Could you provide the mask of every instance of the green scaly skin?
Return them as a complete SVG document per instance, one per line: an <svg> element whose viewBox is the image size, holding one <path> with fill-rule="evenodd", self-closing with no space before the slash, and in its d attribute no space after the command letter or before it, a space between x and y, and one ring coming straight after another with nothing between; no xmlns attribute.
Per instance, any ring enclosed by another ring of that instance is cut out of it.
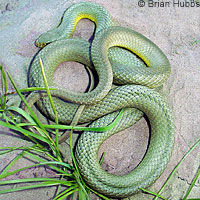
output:
<svg viewBox="0 0 200 200"><path fill-rule="evenodd" d="M64 61L76 61L91 67L90 55L99 77L99 82L96 88L90 92L86 93L80 93L70 92L60 88L52 92L54 102L58 115L59 122L69 124L72 120L79 105L76 104L85 104L86 105L79 119L79 123L84 123L94 121L90 126L95 127L108 125L115 119L120 109L124 108L123 116L117 126L108 132L100 133L84 132L81 136L76 147L75 155L81 175L90 186L97 191L109 197L120 198L129 196L139 191L141 187L145 188L154 182L161 174L165 168L170 157L173 145L174 135L175 130L173 116L168 105L160 94L153 89L162 86L170 73L170 65L168 59L156 45L142 35L130 29L117 26L111 27L112 21L110 15L104 8L96 4L89 2L83 2L71 6L64 14L62 22L58 27L40 36L36 42L37 45L42 47L50 43L37 54L32 63L29 76L29 86L44 86L39 64L39 58L42 58L45 72L49 86L54 86L53 79L53 74L57 66ZM117 132L129 127L142 117L143 113L146 114L150 122L151 135L148 150L142 162L130 173L122 176L112 175L104 171L99 164L97 154L100 146L106 139ZM82 17L87 17L96 23L96 33L91 48L91 56L90 54L90 43L81 39L66 39L72 35L78 20ZM48 99L45 94L37 104L44 114L54 121L55 117ZM130 84L111 89L113 80L119 84ZM63 100L74 102L75 104L69 103ZM121 47L128 50L123 50L117 47ZM140 59L133 55L134 52Z"/></svg>

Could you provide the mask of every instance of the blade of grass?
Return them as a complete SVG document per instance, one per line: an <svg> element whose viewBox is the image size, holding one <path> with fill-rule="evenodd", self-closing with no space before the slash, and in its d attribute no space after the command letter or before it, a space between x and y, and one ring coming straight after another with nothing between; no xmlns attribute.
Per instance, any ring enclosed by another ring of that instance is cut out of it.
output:
<svg viewBox="0 0 200 200"><path fill-rule="evenodd" d="M200 200L200 198L196 198L198 199L186 199L189 200Z"/></svg>
<svg viewBox="0 0 200 200"><path fill-rule="evenodd" d="M75 183L68 181L63 181L56 178L24 178L26 179L22 179L10 180L2 181L1 180L0 185L15 184L23 183L34 182L47 182L58 183L68 186L72 187L71 186Z"/></svg>
<svg viewBox="0 0 200 200"><path fill-rule="evenodd" d="M20 92L23 93L31 92L36 91L46 91L46 88L40 87L31 87L27 88L19 89ZM17 94L17 92L8 92L4 94L5 96L14 95L12 94ZM56 88L49 88L49 90L56 90ZM2 98L1 96L0 99Z"/></svg>
<svg viewBox="0 0 200 200"><path fill-rule="evenodd" d="M21 158L25 155L26 151L24 151L22 152L13 159L4 169L1 174L1 175L7 173L14 164Z"/></svg>
<svg viewBox="0 0 200 200"><path fill-rule="evenodd" d="M50 142L45 138L41 136L31 132L27 130L20 127L18 127L14 125L12 125L2 121L0 121L0 125L8 128L19 132L26 136L27 137L32 141L40 146L41 146L34 138L38 139L39 140L48 144L50 144Z"/></svg>
<svg viewBox="0 0 200 200"><path fill-rule="evenodd" d="M12 113L9 109L10 108L6 108L6 110L4 112L4 120L8 123L16 124L17 119Z"/></svg>
<svg viewBox="0 0 200 200"><path fill-rule="evenodd" d="M48 165L50 168L56 171L61 173L62 175L70 177L73 175L70 173L68 173L60 168L57 167L53 165ZM43 163L47 161L43 159L37 155L32 154L31 152L27 152L28 155L29 153L29 157L30 156L37 161L41 162ZM57 161L56 158L53 157L49 154L48 156L53 160ZM69 168L68 168L69 170L73 170L73 169L69 164Z"/></svg>
<svg viewBox="0 0 200 200"><path fill-rule="evenodd" d="M40 165L53 165L51 164L56 165L63 166L69 169L72 169L71 165L68 164L63 162L53 161L50 161L46 162L40 163Z"/></svg>
<svg viewBox="0 0 200 200"><path fill-rule="evenodd" d="M44 148L39 148L37 147L39 146L35 145L32 147L22 147L24 146L20 147L0 147L0 155L1 155L12 152L16 150L28 150L27 152L32 150L38 152L42 153L46 153L48 150Z"/></svg>
<svg viewBox="0 0 200 200"><path fill-rule="evenodd" d="M79 188L78 191L78 199L87 200L91 200L91 198L87 195L85 193L82 189L83 188Z"/></svg>
<svg viewBox="0 0 200 200"><path fill-rule="evenodd" d="M40 66L44 82L47 94L52 108L55 116L55 122L57 126L58 124L58 115L55 107L53 101L48 85L44 70L44 66L41 58L39 59L40 63ZM61 156L58 145L58 129L56 129L56 144L55 142L56 153L57 155L60 159L61 161Z"/></svg>
<svg viewBox="0 0 200 200"><path fill-rule="evenodd" d="M41 157L30 152L28 152L26 153L37 161L42 162L46 162L46 160L41 158ZM50 154L49 153L47 149L46 151L45 147L43 150L42 148L42 153L43 153L49 157L51 159L55 161L59 161L57 159Z"/></svg>
<svg viewBox="0 0 200 200"><path fill-rule="evenodd" d="M187 200L187 198L189 195L197 180L200 174L200 165L197 172L197 173L192 182L190 186L187 191L186 195L184 196L183 200Z"/></svg>
<svg viewBox="0 0 200 200"><path fill-rule="evenodd" d="M15 120L12 118L6 115L8 114L5 113L8 113L4 110L1 117L6 123L11 124L15 124Z"/></svg>
<svg viewBox="0 0 200 200"><path fill-rule="evenodd" d="M44 66L41 58L39 59L40 63L40 66L44 82L47 94L52 108L54 113L56 117L55 116L57 124L58 124L58 118L56 109L54 105L50 91L48 85L44 70Z"/></svg>
<svg viewBox="0 0 200 200"><path fill-rule="evenodd" d="M60 125L54 125L44 124L42 125L46 128L54 129L58 128L59 129L64 129L68 130L66 129L78 130L87 131L102 132L108 131L114 128L117 124L121 118L123 113L123 108L118 115L112 123L107 126L101 127L84 127L76 126Z"/></svg>
<svg viewBox="0 0 200 200"><path fill-rule="evenodd" d="M107 153L103 152L100 159L99 164L102 165L104 159L106 154Z"/></svg>
<svg viewBox="0 0 200 200"><path fill-rule="evenodd" d="M15 150L22 150L18 147L15 148L13 147L11 148L11 147L6 147L6 148L5 147L0 147L0 150L1 150L0 155L3 155L7 153L9 153L15 151ZM5 149L8 149L8 150L5 150ZM3 151L4 150L4 151Z"/></svg>
<svg viewBox="0 0 200 200"><path fill-rule="evenodd" d="M193 44L191 45L198 44L200 41L200 40L196 40L190 43Z"/></svg>
<svg viewBox="0 0 200 200"><path fill-rule="evenodd" d="M1 107L3 110L4 108L5 110L6 104L7 99L5 94L7 93L7 80L5 72L3 69L3 68L0 64L1 76L1 82L2 88L3 102L1 100Z"/></svg>
<svg viewBox="0 0 200 200"><path fill-rule="evenodd" d="M59 197L61 197L70 191L75 189L75 187L76 189L78 185L73 185L75 186L72 186L62 192L56 196L53 200L57 200L61 198Z"/></svg>
<svg viewBox="0 0 200 200"><path fill-rule="evenodd" d="M101 198L105 200L110 200L110 199L99 193L92 189L86 185L87 190L88 189L95 194Z"/></svg>
<svg viewBox="0 0 200 200"><path fill-rule="evenodd" d="M189 200L200 200L200 198L193 198L191 199L186 199Z"/></svg>
<svg viewBox="0 0 200 200"><path fill-rule="evenodd" d="M80 171L74 171L74 173L73 174L76 180L76 181L78 184L80 188L79 187L79 191L82 190L82 191L85 195L87 199L91 199L90 198L85 188L86 188L86 186L79 172Z"/></svg>
<svg viewBox="0 0 200 200"><path fill-rule="evenodd" d="M85 189L85 184L81 176L76 163L75 157L73 152L72 137L73 130L71 130L70 135L70 149L72 160L75 168L75 172L74 170L73 174L77 182L89 200L89 197Z"/></svg>
<svg viewBox="0 0 200 200"><path fill-rule="evenodd" d="M45 187L51 186L55 186L61 184L59 183L45 182L43 183L32 185L21 187L9 189L3 190L0 191L0 194L10 193L13 192L25 190L30 189Z"/></svg>
<svg viewBox="0 0 200 200"><path fill-rule="evenodd" d="M28 121L32 123L33 125L37 125L36 124L32 117L26 112L22 109L18 107L12 106L7 109L7 110L11 111L15 111L16 112L22 116Z"/></svg>
<svg viewBox="0 0 200 200"><path fill-rule="evenodd" d="M140 190L142 190L144 192L152 195L160 198L164 200L168 200L164 197L163 197L160 195L156 193L143 188L140 188Z"/></svg>
<svg viewBox="0 0 200 200"><path fill-rule="evenodd" d="M73 163L76 171L74 172L77 172L79 177L81 178L78 168L76 162L75 157L73 151L72 138L73 129L72 131L71 129L70 136L70 150Z"/></svg>
<svg viewBox="0 0 200 200"><path fill-rule="evenodd" d="M66 163L57 161L46 161L47 162L43 162L36 165L49 165L47 166L52 165L57 165L65 167L70 170L74 169L72 167L72 166ZM43 159L40 159L40 161L45 161ZM30 156L30 153L29 152L26 153L28 154L29 153Z"/></svg>
<svg viewBox="0 0 200 200"><path fill-rule="evenodd" d="M61 197L56 200L60 200L64 199L75 192L79 190L77 187L76 189L72 190L65 194Z"/></svg>
<svg viewBox="0 0 200 200"><path fill-rule="evenodd" d="M71 168L71 166L65 163L58 162L54 161L48 161L50 162L45 162L37 164L32 165L25 167L15 170L13 170L13 171L2 174L0 174L0 179L5 178L11 175L16 174L16 173L24 170L27 169L34 167L46 165L48 165L50 168L52 164L53 166L54 164L63 166L67 168L70 166ZM66 172L60 169L61 168L56 168L56 172L57 171L65 174ZM69 176L72 176L70 173Z"/></svg>
<svg viewBox="0 0 200 200"><path fill-rule="evenodd" d="M46 91L46 88L42 87L30 87L28 88L24 88L19 90L21 93L26 92L40 91ZM56 88L49 88L49 90L56 90Z"/></svg>
<svg viewBox="0 0 200 200"><path fill-rule="evenodd" d="M27 151L34 150L36 149L38 152L38 149L34 148L35 144L32 148L26 148L25 151L24 151L14 158L9 164L8 166L7 164L7 166L3 171L1 174L1 175L7 173L5 172L9 172L8 171L20 158L26 154L31 155L35 158L36 158L37 161L37 157L33 154ZM46 160L41 159L43 160L39 160L42 161L44 162ZM41 152L44 152L45 148L44 150ZM16 151L16 148L15 149Z"/></svg>
<svg viewBox="0 0 200 200"><path fill-rule="evenodd" d="M28 109L30 113L30 114L35 121L39 127L45 131L46 131L42 125L42 124L39 120L36 115L33 111L24 97L17 87L12 78L10 74L7 72L9 78L11 82L17 93L20 97L21 99L24 103Z"/></svg>
<svg viewBox="0 0 200 200"><path fill-rule="evenodd" d="M182 158L178 163L174 169L170 174L165 182L162 186L158 193L157 192L158 196L163 190L171 178L175 173L177 169L187 157L200 143L200 138L189 150ZM159 198L157 197L156 197L152 200L156 200Z"/></svg>

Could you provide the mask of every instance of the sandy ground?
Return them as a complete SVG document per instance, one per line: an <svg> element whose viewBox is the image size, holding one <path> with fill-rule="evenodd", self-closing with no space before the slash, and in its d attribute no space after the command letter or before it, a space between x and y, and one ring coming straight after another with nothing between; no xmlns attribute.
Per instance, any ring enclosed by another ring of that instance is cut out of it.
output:
<svg viewBox="0 0 200 200"><path fill-rule="evenodd" d="M200 134L199 118L200 109L199 105L200 99L200 33L200 7L193 6L194 2L188 0L188 4L183 5L183 1L165 1L165 5L157 1L152 4L147 1L131 0L117 0L113 1L107 0L90 0L104 6L121 25L129 27L141 33L150 39L161 48L168 58L172 67L172 73L165 90L169 97L170 105L174 111L176 128L176 135L173 153L170 161L166 169L162 175L150 189L157 192L178 162L194 143L199 139ZM73 3L80 2L76 0L41 1L37 0L0 0L0 62L6 70L10 72L18 87L22 88L27 86L27 74L30 62L38 50L34 45L35 39L42 33L54 27L58 24L64 10ZM103 167L111 173L122 174L126 173L133 169L141 159L145 152L147 146L148 136L148 126L143 118L135 126L117 134L104 143L101 148L100 153L106 151L106 157L104 161ZM182 198L195 175L200 164L200 148L196 148L180 167L166 187L162 195L170 200L177 200ZM74 63L64 63L56 70L55 77L57 83L70 89L78 89L83 92L88 83L88 77L86 72L80 64ZM14 193L0 196L1 200L35 199L50 200L56 188L46 188L34 190ZM0 126L0 146L14 146L27 145L27 141L21 140L17 134ZM89 20L83 20L79 23L74 36L78 37L89 38L93 31L94 26ZM15 178L21 178L37 176L52 176L52 172L45 169L33 168L22 173L16 174ZM1 156L0 169L2 169L14 158L15 154L10 154ZM190 198L200 198L200 178L196 183L191 193ZM31 163L26 158L16 164L15 168L26 166ZM151 199L151 196L144 194L140 194L130 199ZM16 97L13 97L11 101L16 102ZM62 149L67 149L67 145L63 145ZM10 92L14 90L9 85Z"/></svg>

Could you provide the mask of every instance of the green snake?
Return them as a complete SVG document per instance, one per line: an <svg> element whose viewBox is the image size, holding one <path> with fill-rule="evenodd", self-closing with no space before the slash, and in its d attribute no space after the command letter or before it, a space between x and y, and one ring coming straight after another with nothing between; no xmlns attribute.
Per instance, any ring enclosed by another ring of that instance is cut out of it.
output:
<svg viewBox="0 0 200 200"><path fill-rule="evenodd" d="M57 87L56 91L51 91L56 109L58 113L58 118L60 123L70 124L80 104L86 105L79 117L79 124L90 122L92 127L105 126L111 123L116 117L121 109L124 109L123 115L116 127L109 131L100 133L94 132L84 132L81 136L76 147L75 155L79 170L84 179L91 188L109 197L120 198L129 196L139 191L141 187L145 188L152 184L161 174L165 168L169 160L172 151L175 131L173 115L165 99L153 88L157 88L163 85L170 73L170 65L168 59L156 45L144 36L128 28L124 28L119 26L112 26L112 19L109 13L101 6L97 4L89 2L82 2L70 6L65 12L63 16L62 21L58 27L43 34L36 41L36 46L43 47L32 61L29 76L29 85L39 87L44 86L39 64L39 58L42 58L45 72L49 86ZM150 123L150 139L148 149L141 163L132 171L128 174L124 175L113 175L106 172L100 166L97 154L100 146L107 138L114 134L131 126L142 117L144 112ZM68 91L55 85L53 81L53 75L56 68L64 61L75 61L83 64L96 71L99 81L96 87L91 92L83 93ZM71 37L78 21L83 18L87 18L93 21L96 25L96 30L92 44L85 40ZM51 119L54 120L55 116L48 99L45 94L41 94L41 99L37 101L37 105L42 112ZM119 86L112 87L113 82Z"/></svg>

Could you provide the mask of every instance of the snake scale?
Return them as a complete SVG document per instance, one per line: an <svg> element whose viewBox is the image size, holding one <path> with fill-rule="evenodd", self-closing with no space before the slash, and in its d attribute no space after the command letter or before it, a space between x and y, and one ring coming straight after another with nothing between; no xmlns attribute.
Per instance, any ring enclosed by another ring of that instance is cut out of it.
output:
<svg viewBox="0 0 200 200"><path fill-rule="evenodd" d="M60 123L70 124L80 104L86 105L79 118L79 124L90 122L90 127L96 127L109 125L116 117L121 109L124 109L122 116L116 127L109 131L100 133L85 131L81 136L76 146L75 155L79 170L82 176L89 186L100 193L112 198L121 198L129 196L139 191L141 187L146 188L158 178L166 167L172 152L175 131L173 115L171 110L168 104L161 94L154 89L162 86L167 79L170 73L170 65L168 59L158 47L152 42L141 34L130 29L119 26L113 26L112 18L106 9L99 5L91 2L82 2L70 6L65 12L61 22L58 27L43 34L36 41L36 45L40 47L44 47L35 57L32 62L29 75L29 86L35 86L39 87L44 86L39 64L39 57L43 60L45 74L49 85L58 88L54 91L51 91L56 109L58 113L58 118ZM148 149L143 159L135 169L126 175L115 175L105 172L100 166L97 154L100 146L107 138L114 134L131 126L143 116L145 113L150 123L150 137ZM55 85L53 81L53 75L56 68L64 61L73 61L81 63L96 71L99 80L97 85L91 92L83 93L68 91ZM87 18L94 22L96 27L94 38L91 44L87 40L71 37L78 21L83 18ZM45 94L37 102L37 106L45 115L54 121L55 117L48 99ZM113 82L119 86L112 87Z"/></svg>

